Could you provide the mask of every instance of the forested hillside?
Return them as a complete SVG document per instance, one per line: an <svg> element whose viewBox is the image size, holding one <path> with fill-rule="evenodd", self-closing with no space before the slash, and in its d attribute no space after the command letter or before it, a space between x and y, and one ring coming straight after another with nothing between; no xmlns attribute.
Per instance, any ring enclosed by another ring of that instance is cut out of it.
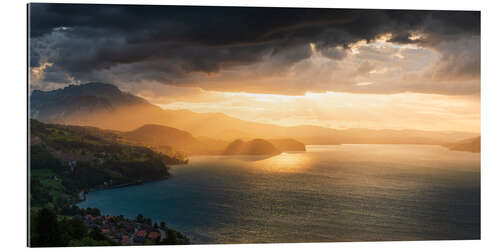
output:
<svg viewBox="0 0 500 250"><path fill-rule="evenodd" d="M85 214L74 206L80 199L84 198L85 192L89 190L141 183L147 181L164 179L169 177L168 165L186 163L185 159L171 157L154 151L146 147L122 144L118 142L118 138L115 133L90 127L82 127L46 124L31 119L29 158L30 162L29 176L30 180L29 190L31 242L33 246L53 245L66 246L72 238L70 234L64 234L65 239L58 237L62 234L57 227L53 234L48 234L40 231L41 223L57 223L59 228L63 225L70 227L74 224L76 228L81 227L81 223L72 221L72 216ZM95 245L108 245L113 243L96 236ZM54 222L53 216L58 220Z"/></svg>

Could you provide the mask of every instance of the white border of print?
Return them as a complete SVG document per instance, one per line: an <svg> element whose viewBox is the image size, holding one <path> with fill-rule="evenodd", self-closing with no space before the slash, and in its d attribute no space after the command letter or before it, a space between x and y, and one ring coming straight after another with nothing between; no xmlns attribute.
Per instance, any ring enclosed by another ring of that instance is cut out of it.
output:
<svg viewBox="0 0 500 250"><path fill-rule="evenodd" d="M131 1L127 0L111 1L81 1L51 1L49 2L74 3L144 4L173 5L249 6L353 8L418 9L477 10L481 10L482 23L481 42L482 53L481 60L482 71L481 75L482 139L482 173L481 215L482 221L481 240L469 241L426 241L392 242L342 243L259 244L255 245L214 245L168 246L169 249L237 249L241 250L260 249L284 249L288 250L301 249L382 249L386 250L399 249L493 249L499 245L498 238L500 199L496 191L500 189L499 184L500 162L496 155L498 151L496 143L500 138L500 119L495 109L500 106L500 98L498 70L499 66L495 60L500 57L499 50L500 36L497 30L500 25L500 5L492 1L470 1L452 0L440 1L430 0L408 1L386 0L372 1L364 0L322 1L310 0L306 1L250 0L236 2L232 0L165 0ZM27 120L26 103L27 90L26 81L26 2L13 1L2 5L1 25L2 37L2 57L0 61L2 70L0 106L2 117L0 133L2 163L1 194L2 204L1 208L2 222L0 229L0 244L8 249L26 248L26 124ZM132 249L152 249L147 247L135 247ZM112 249L125 249L119 246ZM79 249L96 249L84 247ZM157 246L162 249L167 246Z"/></svg>

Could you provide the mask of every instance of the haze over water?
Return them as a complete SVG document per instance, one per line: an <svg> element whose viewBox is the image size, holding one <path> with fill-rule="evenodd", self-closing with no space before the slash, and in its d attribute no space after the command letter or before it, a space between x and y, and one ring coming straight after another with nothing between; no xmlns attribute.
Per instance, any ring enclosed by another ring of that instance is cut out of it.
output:
<svg viewBox="0 0 500 250"><path fill-rule="evenodd" d="M89 193L85 202L79 203L80 207L96 207L106 214L134 217L139 213L158 221L165 221L170 228L183 232L195 243L306 242L340 241L409 240L454 239L479 239L480 232L480 154L454 151L439 146L417 145L342 145L338 146L307 146L307 152L290 152L272 157L246 156L231 157L221 156L205 156L191 157L189 164L172 167L173 179L123 188L98 191Z"/></svg>

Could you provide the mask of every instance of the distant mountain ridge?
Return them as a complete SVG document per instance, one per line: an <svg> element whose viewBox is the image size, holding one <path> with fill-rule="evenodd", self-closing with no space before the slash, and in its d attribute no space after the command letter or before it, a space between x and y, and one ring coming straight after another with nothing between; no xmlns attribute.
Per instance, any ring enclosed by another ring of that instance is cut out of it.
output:
<svg viewBox="0 0 500 250"><path fill-rule="evenodd" d="M151 147L161 152L176 151L176 150L193 155L205 155L222 154L228 149L229 141L217 140L201 137L194 138L189 132L166 126L154 124L147 124L131 131L123 132L115 132L125 141L131 143ZM241 153L248 151L248 154L266 154L266 152L276 153L276 149L281 152L288 151L305 151L305 145L298 141L293 139L288 138L286 139L268 139L264 144L262 139L255 139L250 141L256 146L259 142L263 148L262 152L255 148L247 149L241 148L237 150L233 149L229 151ZM240 141L243 142L242 140L235 140L236 142ZM268 143L272 144L269 146ZM272 150L268 151L269 148Z"/></svg>
<svg viewBox="0 0 500 250"><path fill-rule="evenodd" d="M122 131L130 131L147 124L156 124L179 129L191 133L193 137L206 137L218 140L233 140L239 138L271 138L275 139L294 138L306 144L426 144L441 145L459 140L478 136L478 134L465 132L452 132L405 130L395 130L351 129L341 130L309 125L287 127L242 120L219 113L197 113L187 110L164 110L139 97L120 91L115 85L102 83L89 83L78 85L72 85L65 88L51 91L32 91L30 98L30 116L44 122L91 126Z"/></svg>
<svg viewBox="0 0 500 250"><path fill-rule="evenodd" d="M443 145L451 150L458 151L474 152L476 153L481 152L481 137L479 136L480 137L476 137L458 141L453 143Z"/></svg>
<svg viewBox="0 0 500 250"><path fill-rule="evenodd" d="M286 151L306 151L305 145L302 143L294 139L286 138L284 139L270 139L266 140L268 141L272 144L278 149L283 152Z"/></svg>
<svg viewBox="0 0 500 250"><path fill-rule="evenodd" d="M165 143L174 143L178 141L182 141L184 143L192 143L196 142L195 138L189 133L175 128L153 124L146 124L134 130L128 132L124 132L122 135L128 138L135 139L151 145L168 145Z"/></svg>
<svg viewBox="0 0 500 250"><path fill-rule="evenodd" d="M178 150L189 153L198 153L204 146L188 132L171 127L153 124L146 124L134 130L120 133L121 136L126 140L140 144L142 144L160 149L168 147L172 149Z"/></svg>
<svg viewBox="0 0 500 250"><path fill-rule="evenodd" d="M92 96L104 99L113 105L130 105L142 103L148 103L146 100L126 92L122 92L119 88L112 84L96 82L77 85L70 85L64 88L49 91L33 90L30 97L32 104L36 106L44 101L51 101L51 102L67 98L71 98L79 96Z"/></svg>
<svg viewBox="0 0 500 250"><path fill-rule="evenodd" d="M46 91L34 90L30 96L30 114L31 118L37 119L48 122L65 123L68 119L85 120L85 117L93 113L112 112L121 106L148 105L147 101L139 97L121 91L115 86L111 84L101 83L88 83L80 85L70 85L64 88L51 91Z"/></svg>

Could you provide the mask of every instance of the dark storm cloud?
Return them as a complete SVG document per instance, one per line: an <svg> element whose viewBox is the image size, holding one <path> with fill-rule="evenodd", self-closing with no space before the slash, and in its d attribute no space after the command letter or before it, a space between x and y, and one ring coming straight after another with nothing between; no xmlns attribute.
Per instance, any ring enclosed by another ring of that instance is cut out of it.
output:
<svg viewBox="0 0 500 250"><path fill-rule="evenodd" d="M435 46L445 40L476 35L480 33L480 12L365 10L273 8L205 7L101 5L54 4L30 4L31 67L39 66L41 59L54 64L52 70L59 70L45 75L57 80L65 79L60 76L69 76L82 81L98 78L128 80L132 79L153 80L168 83L180 83L192 72L215 73L227 68L248 65L273 59L277 66L286 67L311 56L310 42L316 44L316 49L324 56L338 60L343 58L349 45L360 40L372 41L381 34L392 33L392 42L404 44L418 43L424 46ZM410 31L424 33L427 37L412 40Z"/></svg>
<svg viewBox="0 0 500 250"><path fill-rule="evenodd" d="M39 67L40 65L40 55L38 51L36 50L31 50L29 56L30 56L29 61L30 68L31 67Z"/></svg>

